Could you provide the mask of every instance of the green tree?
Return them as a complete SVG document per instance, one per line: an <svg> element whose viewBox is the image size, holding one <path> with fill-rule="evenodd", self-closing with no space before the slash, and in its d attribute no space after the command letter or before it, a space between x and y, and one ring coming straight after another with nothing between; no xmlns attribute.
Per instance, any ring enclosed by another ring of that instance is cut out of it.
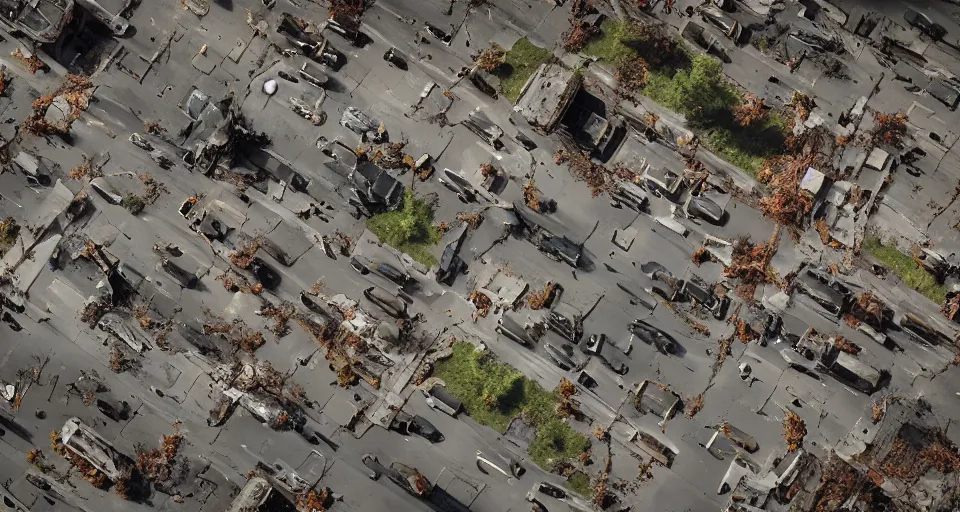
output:
<svg viewBox="0 0 960 512"><path fill-rule="evenodd" d="M724 80L721 62L703 55L694 57L690 69L677 71L666 90L662 91L664 101L667 105L684 114L693 122L703 124L713 120L738 102L736 91Z"/></svg>

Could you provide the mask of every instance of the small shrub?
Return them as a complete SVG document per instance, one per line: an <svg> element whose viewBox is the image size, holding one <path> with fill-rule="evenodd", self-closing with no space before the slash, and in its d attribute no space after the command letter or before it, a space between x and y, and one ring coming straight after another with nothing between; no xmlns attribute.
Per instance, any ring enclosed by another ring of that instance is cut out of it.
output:
<svg viewBox="0 0 960 512"><path fill-rule="evenodd" d="M123 198L122 206L134 215L138 215L145 209L146 203L143 197L134 194L130 194Z"/></svg>

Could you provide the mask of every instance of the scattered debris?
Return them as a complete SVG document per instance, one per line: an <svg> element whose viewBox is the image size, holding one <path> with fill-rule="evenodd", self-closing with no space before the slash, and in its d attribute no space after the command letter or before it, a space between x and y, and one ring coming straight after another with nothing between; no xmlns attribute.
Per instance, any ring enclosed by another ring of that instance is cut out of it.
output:
<svg viewBox="0 0 960 512"><path fill-rule="evenodd" d="M492 300L486 295L479 291L475 291L469 296L468 300L474 304L476 311L473 315L473 318L475 322L480 318L486 317L492 307Z"/></svg>
<svg viewBox="0 0 960 512"><path fill-rule="evenodd" d="M525 204L534 211L540 212L539 192L535 185L535 181L532 177L527 184L523 188L523 195Z"/></svg>
<svg viewBox="0 0 960 512"><path fill-rule="evenodd" d="M734 119L740 126L745 127L761 124L766 119L767 113L767 107L764 100L753 94L745 94L741 103L733 108Z"/></svg>
<svg viewBox="0 0 960 512"><path fill-rule="evenodd" d="M21 49L17 48L14 52L11 53L11 56L18 60L21 64L29 73L34 74L38 71L45 71L49 69L49 66L39 58L36 54L32 54L28 57L22 53Z"/></svg>
<svg viewBox="0 0 960 512"><path fill-rule="evenodd" d="M249 268L253 261L254 255L261 246L261 240L256 238L251 241L230 254L229 257L230 262L239 269L245 269Z"/></svg>
<svg viewBox="0 0 960 512"><path fill-rule="evenodd" d="M88 77L68 74L65 81L52 92L36 99L32 105L32 111L21 124L21 132L36 136L61 135L68 133L72 122L79 118L82 112L87 109L94 85ZM58 98L62 98L65 103L70 107L70 111L62 121L52 122L46 119L50 108Z"/></svg>
<svg viewBox="0 0 960 512"><path fill-rule="evenodd" d="M584 181L590 190L593 197L597 197L611 191L613 184L609 171L603 166L593 161L590 157L589 153L577 150L572 150L567 152L569 155L569 168L572 175L580 181Z"/></svg>
<svg viewBox="0 0 960 512"><path fill-rule="evenodd" d="M482 213L478 212L462 212L458 213L456 219L460 222L466 224L468 228L472 230L477 228L482 223L483 219Z"/></svg>
<svg viewBox="0 0 960 512"><path fill-rule="evenodd" d="M881 144L894 147L901 147L907 128L906 124L907 120L907 115L903 113L887 114L889 113L876 112L874 115L874 126L866 136L869 143L873 145L879 145Z"/></svg>
<svg viewBox="0 0 960 512"><path fill-rule="evenodd" d="M856 355L861 352L862 348L858 345L848 340L842 336L837 335L834 340L834 345L837 349L841 351L852 355Z"/></svg>
<svg viewBox="0 0 960 512"><path fill-rule="evenodd" d="M492 72L498 69L503 64L506 53L505 49L498 44L493 42L490 47L481 52L476 59L476 67L487 72Z"/></svg>
<svg viewBox="0 0 960 512"><path fill-rule="evenodd" d="M545 286L543 290L537 291L532 291L527 298L527 303L530 308L534 310L538 310L549 307L554 295L557 284L550 282Z"/></svg>
<svg viewBox="0 0 960 512"><path fill-rule="evenodd" d="M687 418L692 418L699 412L703 409L704 405L704 393L700 393L687 401L685 414Z"/></svg>
<svg viewBox="0 0 960 512"><path fill-rule="evenodd" d="M793 452L799 449L807 432L804 420L794 413L790 411L785 411L785 416L783 426L783 435L787 443L787 448L788 452Z"/></svg>

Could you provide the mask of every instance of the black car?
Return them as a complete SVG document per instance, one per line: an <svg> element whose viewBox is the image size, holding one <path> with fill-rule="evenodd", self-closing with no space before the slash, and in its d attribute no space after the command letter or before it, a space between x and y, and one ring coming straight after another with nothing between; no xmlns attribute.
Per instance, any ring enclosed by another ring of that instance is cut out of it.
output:
<svg viewBox="0 0 960 512"><path fill-rule="evenodd" d="M635 336L645 343L653 346L662 353L667 354L678 354L678 345L673 338L655 327L641 320L636 320L628 325L628 330Z"/></svg>
<svg viewBox="0 0 960 512"><path fill-rule="evenodd" d="M362 275L366 275L370 272L371 262L362 256L352 256L350 262L351 267L357 272Z"/></svg>
<svg viewBox="0 0 960 512"><path fill-rule="evenodd" d="M386 51L383 57L384 60L401 70L407 70L408 66L406 60L402 56L398 49L392 47Z"/></svg>
<svg viewBox="0 0 960 512"><path fill-rule="evenodd" d="M579 266L581 254L580 246L576 244L565 236L557 236L547 233L541 235L537 248L548 256L557 261L562 261L575 268Z"/></svg>
<svg viewBox="0 0 960 512"><path fill-rule="evenodd" d="M410 435L415 434L425 438L429 441L435 443L444 441L444 437L441 432L434 427L430 422L421 416L417 415L412 416L400 410L391 423L390 428L404 435Z"/></svg>
<svg viewBox="0 0 960 512"><path fill-rule="evenodd" d="M926 15L918 12L912 9L907 9L904 13L904 19L907 23L916 28L922 33L926 35L935 41L940 40L947 34L947 30L941 25L935 22Z"/></svg>
<svg viewBox="0 0 960 512"><path fill-rule="evenodd" d="M159 264L160 268L169 275L183 288L192 289L196 288L199 283L199 278L193 273L187 271L164 257Z"/></svg>
<svg viewBox="0 0 960 512"><path fill-rule="evenodd" d="M394 318L406 318L406 303L383 289L375 286L371 286L363 291L364 297L379 308L388 315Z"/></svg>
<svg viewBox="0 0 960 512"><path fill-rule="evenodd" d="M393 266L386 263L377 263L374 268L376 272L391 281L401 286L405 285L410 279L409 275Z"/></svg>
<svg viewBox="0 0 960 512"><path fill-rule="evenodd" d="M534 344L534 342L525 329L514 320L503 315L498 321L498 324L495 328L495 332L515 342L525 346L529 346Z"/></svg>
<svg viewBox="0 0 960 512"><path fill-rule="evenodd" d="M274 290L279 286L281 279L280 274L274 270L264 261L258 257L253 257L249 267L249 269L263 287L269 290Z"/></svg>
<svg viewBox="0 0 960 512"><path fill-rule="evenodd" d="M618 359L608 358L601 355L599 359L602 365L606 367L616 374L620 375L624 375L628 373L629 369L625 363Z"/></svg>
<svg viewBox="0 0 960 512"><path fill-rule="evenodd" d="M629 181L623 181L618 184L613 197L618 204L624 205L637 212L644 212L648 203L648 199L646 191L641 186Z"/></svg>
<svg viewBox="0 0 960 512"><path fill-rule="evenodd" d="M577 365L574 361L561 350L548 343L544 343L544 349L548 356L554 363L558 367L563 370L568 371L576 367Z"/></svg>
<svg viewBox="0 0 960 512"><path fill-rule="evenodd" d="M475 201L476 197L473 186L461 175L449 169L445 168L439 177L439 182L455 193L461 202L468 203Z"/></svg>
<svg viewBox="0 0 960 512"><path fill-rule="evenodd" d="M685 205L685 211L688 216L692 218L702 219L714 225L719 225L723 223L726 215L723 208L711 199L701 196L690 196Z"/></svg>

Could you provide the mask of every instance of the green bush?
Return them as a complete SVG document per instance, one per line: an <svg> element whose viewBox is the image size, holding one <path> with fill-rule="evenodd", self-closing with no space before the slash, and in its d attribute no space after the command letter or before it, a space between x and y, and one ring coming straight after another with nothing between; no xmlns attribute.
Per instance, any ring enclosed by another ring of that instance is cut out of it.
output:
<svg viewBox="0 0 960 512"><path fill-rule="evenodd" d="M512 103L516 103L523 87L532 74L543 64L551 60L553 56L552 51L534 45L525 37L516 42L510 50L506 52L503 63L497 68L496 75L501 79L501 88L505 97Z"/></svg>
<svg viewBox="0 0 960 512"><path fill-rule="evenodd" d="M433 375L444 381L448 390L462 401L467 412L474 420L499 432L504 432L513 418L522 412L528 423L537 429L537 435L529 448L531 459L540 466L549 470L559 461L575 458L590 447L590 439L575 430L557 415L558 395L544 389L536 382L525 377L516 369L506 364L493 360L488 353L479 351L471 343L459 342L453 345L451 357L436 364Z"/></svg>
<svg viewBox="0 0 960 512"><path fill-rule="evenodd" d="M122 206L128 210L131 214L136 215L140 214L144 209L146 205L144 198L134 194L130 194L123 198Z"/></svg>
<svg viewBox="0 0 960 512"><path fill-rule="evenodd" d="M377 236L379 240L408 255L415 260L428 267L436 265L437 261L429 249L441 240L441 233L433 224L433 211L430 205L421 199L416 198L408 189L404 196L402 208L398 211L382 213L367 220L367 228Z"/></svg>
<svg viewBox="0 0 960 512"><path fill-rule="evenodd" d="M567 478L566 483L566 487L573 491L578 493L585 497L592 497L591 479L587 474L581 471L576 471Z"/></svg>
<svg viewBox="0 0 960 512"><path fill-rule="evenodd" d="M883 245L880 239L874 236L867 236L862 245L862 249L878 260L891 271L907 286L917 291L939 305L943 303L948 290L946 286L939 284L934 277L922 267L909 255L903 253L893 244Z"/></svg>
<svg viewBox="0 0 960 512"><path fill-rule="evenodd" d="M693 58L690 69L680 69L668 79L664 73L651 76L643 92L656 101L687 116L688 120L699 125L706 124L729 112L730 108L738 104L740 100L739 94L724 78L721 63L711 57L699 55Z"/></svg>

